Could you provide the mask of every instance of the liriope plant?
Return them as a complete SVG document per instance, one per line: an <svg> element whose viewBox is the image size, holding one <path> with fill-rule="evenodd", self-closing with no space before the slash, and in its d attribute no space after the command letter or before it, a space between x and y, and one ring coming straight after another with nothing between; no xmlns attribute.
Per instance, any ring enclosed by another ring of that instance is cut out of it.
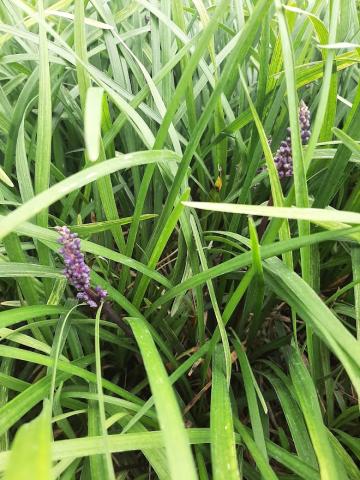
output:
<svg viewBox="0 0 360 480"><path fill-rule="evenodd" d="M152 1L6 0L0 3L0 277L0 476L5 479L216 479L358 479L360 283L359 144L360 138L359 42L359 5L355 0L285 2L281 0Z"/></svg>

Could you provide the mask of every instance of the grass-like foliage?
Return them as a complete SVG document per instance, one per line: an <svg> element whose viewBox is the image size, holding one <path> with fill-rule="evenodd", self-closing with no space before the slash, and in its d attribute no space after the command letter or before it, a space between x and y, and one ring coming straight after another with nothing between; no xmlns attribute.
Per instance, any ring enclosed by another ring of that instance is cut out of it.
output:
<svg viewBox="0 0 360 480"><path fill-rule="evenodd" d="M360 46L359 1L351 0L1 0L0 11L0 478L7 480L159 479L164 480L291 480L359 480L360 304Z"/></svg>

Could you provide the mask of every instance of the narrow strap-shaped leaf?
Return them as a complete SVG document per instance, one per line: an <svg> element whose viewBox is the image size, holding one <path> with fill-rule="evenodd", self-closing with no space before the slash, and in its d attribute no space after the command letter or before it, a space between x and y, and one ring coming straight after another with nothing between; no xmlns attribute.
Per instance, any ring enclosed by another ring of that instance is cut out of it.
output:
<svg viewBox="0 0 360 480"><path fill-rule="evenodd" d="M40 193L0 221L0 238L2 238L23 222L29 219L63 197L91 182L122 169L128 168L139 165L161 161L173 161L179 159L176 154L162 150L162 151L137 152L124 155L95 165L77 173L51 187L44 192Z"/></svg>
<svg viewBox="0 0 360 480"><path fill-rule="evenodd" d="M173 390L170 383L160 356L156 348L150 332L142 319L138 318L128 318L129 323L133 331L141 352L147 374L154 399L160 426L164 436L165 444L172 480L181 480L185 478L191 480L197 478L194 462L180 410Z"/></svg>
<svg viewBox="0 0 360 480"><path fill-rule="evenodd" d="M238 480L240 477L235 445L235 438L232 414L225 368L225 362L224 351L222 345L217 345L213 353L212 374L212 385L210 415L211 445L211 451L213 475L214 480L226 480L224 479Z"/></svg>
<svg viewBox="0 0 360 480"><path fill-rule="evenodd" d="M292 346L290 356L290 372L298 401L304 416L319 464L321 479L328 480L332 479L336 480L345 479L346 475L338 467L323 421L315 387L310 375L301 358L299 351Z"/></svg>
<svg viewBox="0 0 360 480"><path fill-rule="evenodd" d="M233 344L238 357L242 374L249 411L254 439L257 446L266 460L268 461L268 455L266 445L264 432L261 420L255 386L256 380L251 369L249 362L243 347L237 337L233 339ZM258 386L256 390L259 390Z"/></svg>

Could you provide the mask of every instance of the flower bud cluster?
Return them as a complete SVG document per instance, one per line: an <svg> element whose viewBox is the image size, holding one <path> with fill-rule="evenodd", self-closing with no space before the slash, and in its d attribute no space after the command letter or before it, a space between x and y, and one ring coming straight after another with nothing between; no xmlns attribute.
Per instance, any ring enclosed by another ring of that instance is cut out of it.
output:
<svg viewBox="0 0 360 480"><path fill-rule="evenodd" d="M289 177L293 176L293 168L292 149L290 133L290 129L288 127L288 136L286 140L282 141L279 148L276 153L275 162L280 178ZM310 127L310 111L304 101L301 101L299 112L299 119L301 139L303 145L306 145L308 142L311 134Z"/></svg>
<svg viewBox="0 0 360 480"><path fill-rule="evenodd" d="M63 247L58 251L63 257L65 265L64 274L71 285L75 287L78 292L76 297L80 300L87 302L90 307L96 308L99 304L101 300L107 296L107 292L98 286L92 291L90 287L90 268L86 265L84 257L80 249L80 240L76 233L72 233L68 227L64 226L60 227L55 227L60 236L58 241Z"/></svg>

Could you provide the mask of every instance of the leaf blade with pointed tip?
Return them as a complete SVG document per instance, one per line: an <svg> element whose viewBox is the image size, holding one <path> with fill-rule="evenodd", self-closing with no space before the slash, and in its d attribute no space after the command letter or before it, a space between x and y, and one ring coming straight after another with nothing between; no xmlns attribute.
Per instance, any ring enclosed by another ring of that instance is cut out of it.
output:
<svg viewBox="0 0 360 480"><path fill-rule="evenodd" d="M87 153L90 161L94 162L98 159L100 151L101 124L102 118L102 104L104 91L103 88L95 87L91 87L87 89L84 117L84 134Z"/></svg>
<svg viewBox="0 0 360 480"><path fill-rule="evenodd" d="M259 205L246 205L204 202L183 202L185 206L205 210L241 214L272 217L314 221L321 221L344 222L352 224L360 224L360 214L356 212L346 212L333 209L302 208L294 207L275 207Z"/></svg>

